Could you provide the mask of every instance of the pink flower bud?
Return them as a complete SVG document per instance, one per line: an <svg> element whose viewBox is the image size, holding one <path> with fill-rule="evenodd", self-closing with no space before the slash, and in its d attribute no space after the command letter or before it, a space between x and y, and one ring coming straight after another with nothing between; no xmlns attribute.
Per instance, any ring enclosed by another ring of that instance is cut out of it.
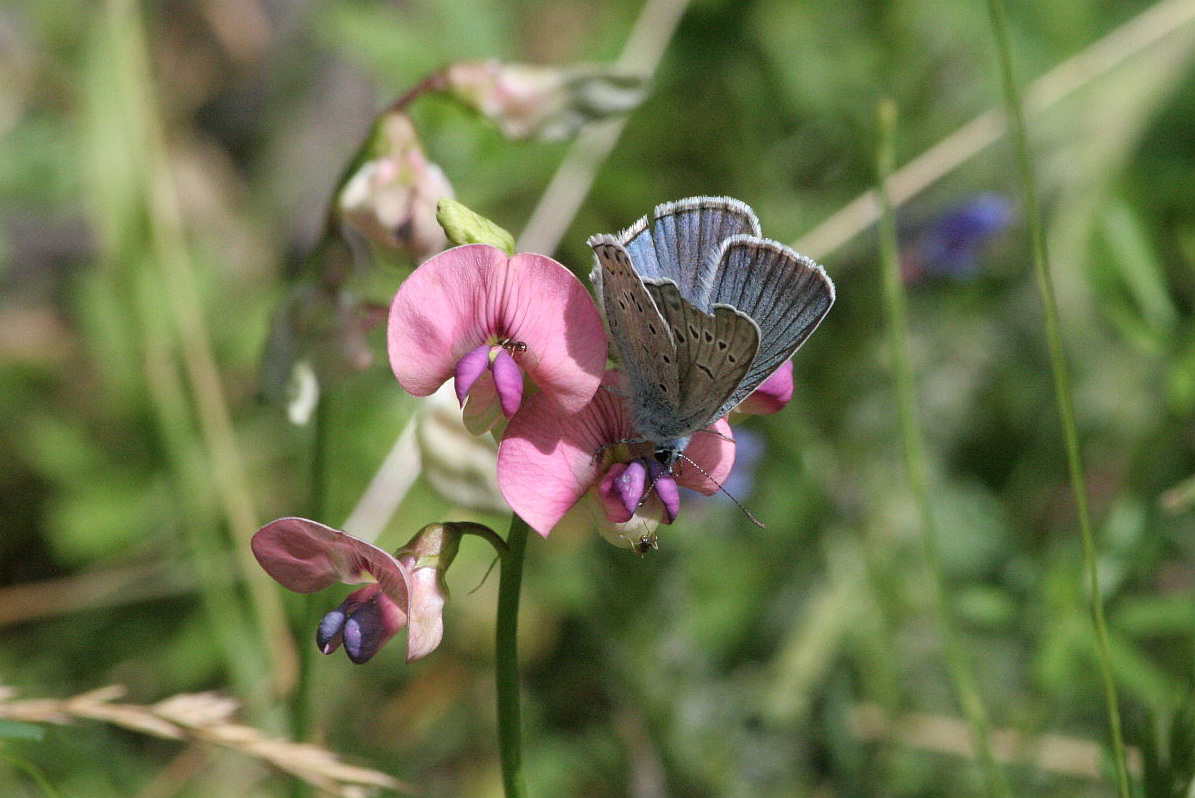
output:
<svg viewBox="0 0 1195 798"><path fill-rule="evenodd" d="M559 140L572 136L586 123L629 111L641 102L645 95L645 84L642 78L595 67L577 66L565 68L503 63L491 60L482 62L463 62L451 65L445 72L448 91L460 101L494 122L506 137L513 139Z"/></svg>
<svg viewBox="0 0 1195 798"><path fill-rule="evenodd" d="M339 192L338 205L345 221L378 246L399 251L420 262L447 247L447 239L436 218L436 205L441 198L454 196L452 186L438 166L428 161L409 118L404 113L392 112L380 118L369 146L373 155L363 161Z"/></svg>

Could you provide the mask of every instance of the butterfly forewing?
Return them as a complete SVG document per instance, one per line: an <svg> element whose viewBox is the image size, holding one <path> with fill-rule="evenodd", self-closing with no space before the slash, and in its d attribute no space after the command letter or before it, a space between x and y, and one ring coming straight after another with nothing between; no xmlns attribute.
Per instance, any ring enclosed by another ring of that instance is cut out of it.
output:
<svg viewBox="0 0 1195 798"><path fill-rule="evenodd" d="M649 227L646 216L619 236L632 258L637 273L645 280L664 279L676 284L682 296L702 311L712 312L710 294L717 265L716 257L722 240L738 234L760 235L759 221L748 206L737 200L721 197L700 197L662 204L653 209L654 224Z"/></svg>
<svg viewBox="0 0 1195 798"><path fill-rule="evenodd" d="M644 414L652 408L675 408L680 400L678 382L676 349L667 326L654 301L633 269L628 253L612 236L593 236L589 241L601 267L603 301L608 327L618 353L620 364L630 380L633 394L631 398L632 413L641 427ZM639 429L640 433L651 436L657 433L652 429Z"/></svg>
<svg viewBox="0 0 1195 798"><path fill-rule="evenodd" d="M732 394L726 410L740 402L799 348L825 316L834 300L833 285L820 265L777 242L746 236L736 236L727 240L721 247L711 301L730 305L749 316L760 327L760 342L754 362L741 383Z"/></svg>

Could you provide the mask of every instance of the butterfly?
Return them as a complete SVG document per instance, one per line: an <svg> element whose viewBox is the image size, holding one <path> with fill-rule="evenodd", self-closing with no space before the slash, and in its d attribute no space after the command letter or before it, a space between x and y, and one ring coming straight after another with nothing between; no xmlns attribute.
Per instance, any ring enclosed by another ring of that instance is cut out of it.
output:
<svg viewBox="0 0 1195 798"><path fill-rule="evenodd" d="M618 235L600 234L587 240L598 260L591 276L622 368L628 380L630 413L635 432L654 445L654 457L671 471L693 434L726 415L790 357L819 325L836 297L833 283L819 264L778 242L762 238L759 222L749 205L727 197L694 197L656 206L650 225L646 215Z"/></svg>

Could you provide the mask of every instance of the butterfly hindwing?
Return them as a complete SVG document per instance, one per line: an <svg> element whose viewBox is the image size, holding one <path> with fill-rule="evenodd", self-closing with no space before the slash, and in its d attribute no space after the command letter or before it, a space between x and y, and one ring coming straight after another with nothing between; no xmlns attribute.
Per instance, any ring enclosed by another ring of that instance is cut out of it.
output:
<svg viewBox="0 0 1195 798"><path fill-rule="evenodd" d="M726 411L741 401L799 348L826 315L835 297L833 285L820 265L777 242L748 236L734 236L722 243L718 256L718 268L711 295L711 301L727 304L748 315L760 327L760 341L754 363L727 402Z"/></svg>
<svg viewBox="0 0 1195 798"><path fill-rule="evenodd" d="M591 237L589 243L595 252L602 274L602 299L608 326L623 369L630 381L632 414L641 425L644 417L668 416L680 401L676 349L666 324L653 299L632 267L630 257L623 246L608 234ZM641 434L653 436L656 430L640 429Z"/></svg>
<svg viewBox="0 0 1195 798"><path fill-rule="evenodd" d="M666 281L645 281L645 285L668 325L676 350L678 384L680 389L680 401L676 407L673 427L668 433L679 436L691 434L716 419L719 408L727 401L748 371L755 358L759 340L759 328L748 316L726 305L715 306L713 313L704 313L683 298L677 286Z"/></svg>

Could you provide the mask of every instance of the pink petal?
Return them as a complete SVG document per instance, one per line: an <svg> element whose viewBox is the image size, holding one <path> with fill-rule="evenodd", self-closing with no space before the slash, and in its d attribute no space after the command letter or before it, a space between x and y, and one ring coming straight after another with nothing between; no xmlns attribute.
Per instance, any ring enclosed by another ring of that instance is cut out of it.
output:
<svg viewBox="0 0 1195 798"><path fill-rule="evenodd" d="M685 457L678 459L672 470L677 483L707 495L713 494L728 477L734 464L735 452L732 429L724 418L704 429L694 434L684 453Z"/></svg>
<svg viewBox="0 0 1195 798"><path fill-rule="evenodd" d="M496 388L503 413L507 419L513 417L519 408L523 393L523 378L522 371L511 356L503 349L499 349L491 367Z"/></svg>
<svg viewBox="0 0 1195 798"><path fill-rule="evenodd" d="M407 607L409 594L407 574L394 557L380 549L345 533L310 520L294 517L287 517L270 522L255 533L251 541L253 553L265 571L286 588L301 593L315 592L338 582L350 584L365 582L372 576L391 599L401 607Z"/></svg>
<svg viewBox="0 0 1195 798"><path fill-rule="evenodd" d="M434 567L423 567L413 570L411 578L412 593L407 636L407 663L414 662L430 654L440 643L443 635L443 610L446 599L446 592L441 582L440 572Z"/></svg>
<svg viewBox="0 0 1195 798"><path fill-rule="evenodd" d="M784 363L735 408L736 412L746 414L771 414L783 409L792 398L793 390L793 362L789 360Z"/></svg>
<svg viewBox="0 0 1195 798"><path fill-rule="evenodd" d="M500 489L510 507L544 537L596 480L602 467L602 447L631 437L631 426L623 400L604 388L597 391L590 402L577 412L568 412L553 403L545 393L537 393L529 398L510 422L499 448L498 459L498 479ZM603 378L603 385L617 386L619 374L610 370Z"/></svg>
<svg viewBox="0 0 1195 798"><path fill-rule="evenodd" d="M489 367L489 356L490 346L482 345L469 352L458 361L454 371L455 375L454 386L459 403L463 408L467 396L477 379Z"/></svg>
<svg viewBox="0 0 1195 798"><path fill-rule="evenodd" d="M671 524L676 518L679 512L680 499L679 490L675 478L667 472L663 465L653 461L649 473L651 480L651 488L657 496L665 514L664 523Z"/></svg>
<svg viewBox="0 0 1195 798"><path fill-rule="evenodd" d="M597 490L598 496L608 520L619 524L628 522L637 509L644 490L646 472L639 460L629 463L613 463L600 481Z"/></svg>
<svg viewBox="0 0 1195 798"><path fill-rule="evenodd" d="M522 254L509 258L500 250L489 245L475 244L452 248L424 262L401 286L391 307L387 343L393 371L404 389L415 395L428 395L451 376L460 358L482 344L505 339L527 345L519 360L535 383L567 410L576 411L585 404L597 389L606 358L606 338L595 303L578 279L556 261L541 255Z"/></svg>

